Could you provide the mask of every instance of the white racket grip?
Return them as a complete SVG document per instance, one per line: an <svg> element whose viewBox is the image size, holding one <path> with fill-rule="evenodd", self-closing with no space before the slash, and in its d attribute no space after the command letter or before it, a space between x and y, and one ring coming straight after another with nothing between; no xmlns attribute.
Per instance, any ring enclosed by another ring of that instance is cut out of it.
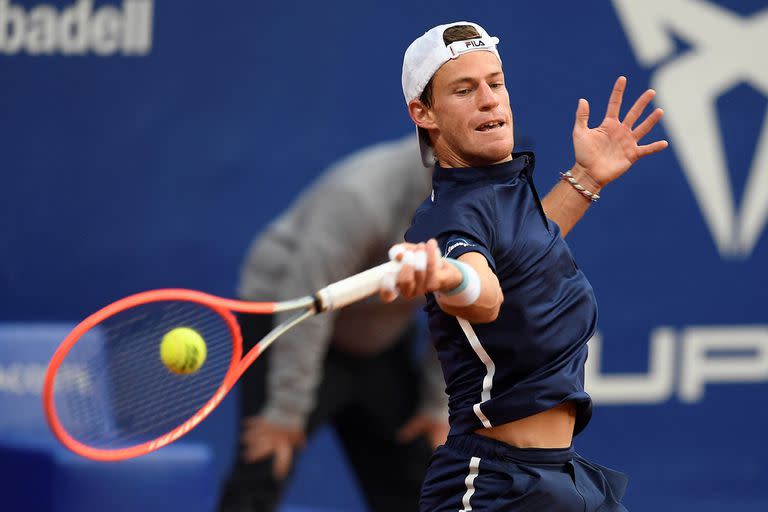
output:
<svg viewBox="0 0 768 512"><path fill-rule="evenodd" d="M396 261L390 261L324 287L315 294L319 307L319 311L337 310L374 294L380 290L382 278L389 273L397 274L402 264Z"/></svg>

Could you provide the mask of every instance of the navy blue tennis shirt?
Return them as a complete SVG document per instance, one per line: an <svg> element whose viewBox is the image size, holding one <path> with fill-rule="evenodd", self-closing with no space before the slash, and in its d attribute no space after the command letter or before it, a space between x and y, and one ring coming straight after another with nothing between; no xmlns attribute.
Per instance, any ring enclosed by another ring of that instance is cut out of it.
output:
<svg viewBox="0 0 768 512"><path fill-rule="evenodd" d="M591 286L573 259L557 225L547 219L532 180L534 154L514 152L512 161L485 167L469 168L436 168L433 177L433 194L416 211L413 222L405 236L406 241L418 243L435 237L444 256L456 258L467 252L478 252L484 255L499 281L504 297L497 320L490 323L473 324L443 312L432 294L428 294L426 307L430 329L443 369L449 401L451 434L468 433L482 427L496 426L540 412L567 401L574 401L577 406L575 434L583 430L591 416L591 399L584 389L584 365L587 355L587 342L595 330L597 318L596 300Z"/></svg>

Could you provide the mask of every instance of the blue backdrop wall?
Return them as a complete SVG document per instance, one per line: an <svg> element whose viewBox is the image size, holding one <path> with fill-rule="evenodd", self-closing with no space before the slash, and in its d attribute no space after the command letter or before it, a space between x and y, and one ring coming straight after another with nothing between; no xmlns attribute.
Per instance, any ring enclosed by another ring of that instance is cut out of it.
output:
<svg viewBox="0 0 768 512"><path fill-rule="evenodd" d="M766 114L768 87L768 3L764 0L650 0L502 2L300 2L104 0L0 0L0 321L75 321L116 298L145 289L178 286L232 296L240 260L251 238L329 163L354 149L411 132L400 88L401 55L411 40L435 24L462 19L477 21L498 36L521 147L537 151L537 187L546 191L572 162L571 130L578 97L590 99L593 125L602 117L612 83L620 73L628 76L630 98L654 86L667 117L649 138L668 138L672 148L642 162L608 189L568 240L596 290L600 306L599 334L592 341L588 380L597 404L594 420L576 444L587 456L633 475L627 502L643 510L766 510L768 505L765 393L768 389L768 125ZM312 504L312 493L298 488L292 499Z"/></svg>

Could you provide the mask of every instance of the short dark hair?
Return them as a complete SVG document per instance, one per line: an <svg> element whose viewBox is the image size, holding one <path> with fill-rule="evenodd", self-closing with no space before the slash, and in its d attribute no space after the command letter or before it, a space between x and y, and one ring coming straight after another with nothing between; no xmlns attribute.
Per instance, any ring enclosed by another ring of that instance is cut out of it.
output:
<svg viewBox="0 0 768 512"><path fill-rule="evenodd" d="M475 27L471 25L456 25L446 29L443 34L443 39L446 46L454 42L461 41L469 39L480 38L481 36ZM433 97L432 92L432 79L431 77L419 98L422 103L428 107L432 106Z"/></svg>

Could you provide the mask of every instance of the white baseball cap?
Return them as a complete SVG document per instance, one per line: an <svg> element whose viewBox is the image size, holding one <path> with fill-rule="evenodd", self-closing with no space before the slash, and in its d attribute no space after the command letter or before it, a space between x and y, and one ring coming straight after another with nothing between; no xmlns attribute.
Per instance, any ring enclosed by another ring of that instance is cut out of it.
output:
<svg viewBox="0 0 768 512"><path fill-rule="evenodd" d="M497 50L498 38L489 36L487 32L479 25L471 22L459 21L434 27L412 42L406 51L403 59L402 80L403 93L407 104L420 97L428 83L443 64L466 53L474 51L489 51L495 54L501 63L501 58ZM481 36L454 42L448 45L444 43L443 35L446 29L462 25L468 25L474 27ZM434 152L428 141L428 134L417 127L417 136L419 140L422 160L426 167L432 167L436 162Z"/></svg>

